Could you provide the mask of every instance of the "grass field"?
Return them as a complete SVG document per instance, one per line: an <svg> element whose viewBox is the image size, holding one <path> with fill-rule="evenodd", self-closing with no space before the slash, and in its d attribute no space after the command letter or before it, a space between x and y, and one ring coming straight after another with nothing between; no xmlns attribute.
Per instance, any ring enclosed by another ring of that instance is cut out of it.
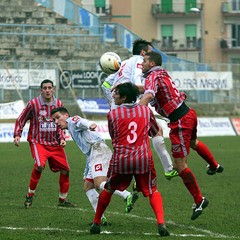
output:
<svg viewBox="0 0 240 240"><path fill-rule="evenodd" d="M103 227L101 235L89 235L89 223L93 220L94 213L82 189L82 174L86 160L83 155L73 142L68 142L66 149L71 168L71 185L68 198L79 205L76 209L57 208L58 194L58 173L52 173L47 166L39 183L34 201L31 209L24 209L23 204L33 164L30 154L28 143L22 143L18 149L11 143L0 143L0 150L0 196L1 201L0 208L0 239L29 239L39 240L54 239L107 239L139 239L159 239L156 226L155 217L149 205L149 201L140 195L133 211L129 214L124 213L125 204L121 198L114 196L106 213L108 220L113 225ZM202 139L210 148L219 162L225 167L224 173L211 176L206 175L206 163L192 150L189 161L189 165L195 174L203 194L211 202L198 219L194 221L190 220L192 209L193 200L178 176L170 181L164 179L163 172L160 162L155 157L155 164L158 175L158 187L163 197L166 224L171 234L167 239L240 239L240 222L239 218L240 206L240 137L210 137ZM169 139L165 139L169 150Z"/></svg>

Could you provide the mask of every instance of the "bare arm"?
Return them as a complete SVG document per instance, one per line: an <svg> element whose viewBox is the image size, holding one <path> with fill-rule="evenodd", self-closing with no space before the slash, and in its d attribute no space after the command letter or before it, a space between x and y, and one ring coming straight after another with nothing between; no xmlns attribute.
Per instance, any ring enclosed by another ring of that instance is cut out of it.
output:
<svg viewBox="0 0 240 240"><path fill-rule="evenodd" d="M144 105L146 105L147 106L149 102L153 99L153 97L152 93L145 93L142 97L139 102L139 104Z"/></svg>

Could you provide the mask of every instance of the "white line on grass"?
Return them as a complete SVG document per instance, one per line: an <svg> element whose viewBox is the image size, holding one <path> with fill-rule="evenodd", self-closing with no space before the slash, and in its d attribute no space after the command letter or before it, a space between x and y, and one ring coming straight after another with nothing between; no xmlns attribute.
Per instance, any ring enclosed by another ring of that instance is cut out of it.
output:
<svg viewBox="0 0 240 240"><path fill-rule="evenodd" d="M179 224L174 222L175 221L167 221L166 224L171 225L200 232L202 234L175 234L171 232L170 234L171 236L190 237L197 237L195 238L202 237L221 238L230 239L240 239L240 237L234 236L229 236L218 233L215 233L211 231L205 229L197 228L193 226L187 226L183 224ZM42 228L27 228L6 226L6 227L2 226L4 227L0 227L0 229L11 230L23 230L44 231L60 231L58 232L66 231L78 233L86 233L90 231L86 230L78 230L70 229L52 228L48 227ZM103 230L102 229L101 234L118 234L127 235L131 234L136 235L159 236L159 234L153 233L147 233L125 232L112 232ZM55 208L59 209L59 208L67 210L72 210L76 211L77 210L83 212L89 212L90 210L79 208L66 208L62 207L46 206L38 206L38 208ZM151 221L155 222L156 220L155 218L149 217L144 217L133 214L127 214L127 216L133 218L137 218ZM124 213L114 212L108 211L108 213L110 213L114 215L125 216L126 216L126 213L122 214ZM17 205L11 204L12 205L16 206Z"/></svg>

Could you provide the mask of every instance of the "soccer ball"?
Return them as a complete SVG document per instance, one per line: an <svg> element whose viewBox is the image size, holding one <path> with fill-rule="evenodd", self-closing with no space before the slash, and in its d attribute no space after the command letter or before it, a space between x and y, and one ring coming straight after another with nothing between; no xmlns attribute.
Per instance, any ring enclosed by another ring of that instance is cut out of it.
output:
<svg viewBox="0 0 240 240"><path fill-rule="evenodd" d="M113 52L106 52L100 57L99 64L103 72L105 72L107 74L112 74L118 71L121 65L121 59L118 54L117 54Z"/></svg>

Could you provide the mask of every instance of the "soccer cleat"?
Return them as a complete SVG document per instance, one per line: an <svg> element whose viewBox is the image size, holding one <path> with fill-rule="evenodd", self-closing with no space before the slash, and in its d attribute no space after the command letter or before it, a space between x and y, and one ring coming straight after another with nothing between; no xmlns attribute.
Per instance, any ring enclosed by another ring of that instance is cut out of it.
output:
<svg viewBox="0 0 240 240"><path fill-rule="evenodd" d="M217 164L219 165L215 168L217 169L211 169L209 164L208 166L207 164L208 171L207 169L207 174L210 175L214 175L216 173L222 173L224 169L221 165Z"/></svg>
<svg viewBox="0 0 240 240"><path fill-rule="evenodd" d="M109 225L106 217L102 217L101 220L101 224L102 226L106 226Z"/></svg>
<svg viewBox="0 0 240 240"><path fill-rule="evenodd" d="M100 234L101 230L100 229L100 224L93 223L90 228L90 233L93 234Z"/></svg>
<svg viewBox="0 0 240 240"><path fill-rule="evenodd" d="M32 204L33 198L33 196L28 196L27 194L24 204L25 208L30 208Z"/></svg>
<svg viewBox="0 0 240 240"><path fill-rule="evenodd" d="M133 209L134 205L134 204L137 200L138 199L138 195L135 191L134 193L132 193L125 199L126 203L126 205L125 212L128 213Z"/></svg>
<svg viewBox="0 0 240 240"><path fill-rule="evenodd" d="M177 171L173 169L174 170L172 170L169 172L165 172L164 175L167 180L170 180L174 177L178 176L178 172Z"/></svg>
<svg viewBox="0 0 240 240"><path fill-rule="evenodd" d="M167 236L171 235L170 234L166 228L165 224L158 224L158 231L161 237Z"/></svg>
<svg viewBox="0 0 240 240"><path fill-rule="evenodd" d="M191 220L194 220L200 216L204 208L206 208L208 206L209 202L205 197L203 197L201 203L197 204L193 204L192 209L193 209L193 213L191 217Z"/></svg>
<svg viewBox="0 0 240 240"><path fill-rule="evenodd" d="M58 206L61 207L76 207L77 205L73 203L69 202L70 201L66 199L62 200L59 199Z"/></svg>
<svg viewBox="0 0 240 240"><path fill-rule="evenodd" d="M134 181L132 187L133 192L137 192L136 181Z"/></svg>

